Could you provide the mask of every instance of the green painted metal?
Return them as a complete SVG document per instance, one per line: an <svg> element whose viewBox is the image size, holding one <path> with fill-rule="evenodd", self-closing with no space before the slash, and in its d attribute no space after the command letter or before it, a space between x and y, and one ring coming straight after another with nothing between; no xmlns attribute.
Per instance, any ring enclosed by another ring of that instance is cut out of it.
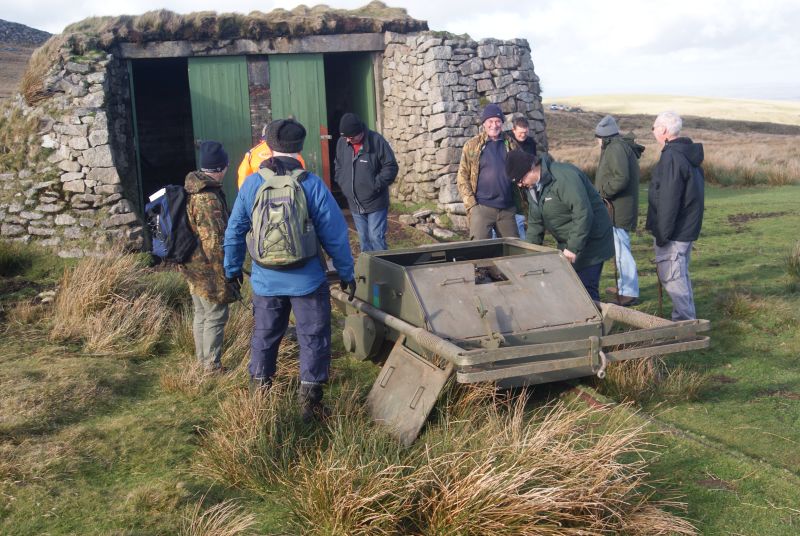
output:
<svg viewBox="0 0 800 536"><path fill-rule="evenodd" d="M196 146L202 140L215 140L222 143L230 159L229 169L224 179L223 186L229 206L233 204L237 193L236 182L236 170L239 162L245 153L251 148L250 108L246 60L245 56L222 56L220 57L189 57L188 65L193 127Z"/></svg>
<svg viewBox="0 0 800 536"><path fill-rule="evenodd" d="M139 146L138 122L137 118L133 66L131 60L127 60L127 69L129 80L131 101L131 105L134 143L134 150L136 162L137 208L140 214L143 214L145 205L142 183L141 160Z"/></svg>
<svg viewBox="0 0 800 536"><path fill-rule="evenodd" d="M323 176L323 165L320 132L320 127L327 126L327 114L323 54L289 54L285 55L272 55L269 59L270 83L273 119L282 119L292 116L305 126L307 133L302 154L306 163L306 168L321 177Z"/></svg>
<svg viewBox="0 0 800 536"><path fill-rule="evenodd" d="M376 104L374 82L374 73L372 57L372 53L364 53L355 56L353 59L353 65L352 96L354 104L354 112L358 114L370 129L374 130L376 123Z"/></svg>

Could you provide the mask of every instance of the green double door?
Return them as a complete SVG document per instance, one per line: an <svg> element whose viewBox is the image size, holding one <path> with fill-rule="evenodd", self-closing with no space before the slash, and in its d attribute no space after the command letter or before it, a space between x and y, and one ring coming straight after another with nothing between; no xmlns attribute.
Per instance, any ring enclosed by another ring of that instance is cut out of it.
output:
<svg viewBox="0 0 800 536"><path fill-rule="evenodd" d="M237 192L236 182L238 166L244 155L251 147L252 140L247 65L245 56L223 56L219 57L193 57L188 59L189 82L193 128L196 150L200 141L213 140L221 142L230 158L229 167L223 181L223 188L230 208L235 200Z"/></svg>
<svg viewBox="0 0 800 536"><path fill-rule="evenodd" d="M188 64L193 127L195 142L212 139L222 143L230 157L230 167L224 179L224 190L231 206L236 195L236 170L243 156L251 147L251 126L247 63L245 56L189 57ZM325 61L322 54L270 55L269 66L272 118L279 119L292 116L305 126L307 135L302 153L308 169L329 182L332 172L329 148L332 138L328 130L338 129L338 125L329 125L327 105ZM358 113L371 129L375 126L375 98L372 61L369 54L357 54L350 58L347 73L327 72L328 77L347 77L345 83L354 112Z"/></svg>
<svg viewBox="0 0 800 536"><path fill-rule="evenodd" d="M270 87L273 119L283 119L292 116L306 128L307 134L302 153L307 169L327 180L330 176L330 164L327 151L327 116L325 74L322 54L294 54L290 55L272 55L269 59Z"/></svg>

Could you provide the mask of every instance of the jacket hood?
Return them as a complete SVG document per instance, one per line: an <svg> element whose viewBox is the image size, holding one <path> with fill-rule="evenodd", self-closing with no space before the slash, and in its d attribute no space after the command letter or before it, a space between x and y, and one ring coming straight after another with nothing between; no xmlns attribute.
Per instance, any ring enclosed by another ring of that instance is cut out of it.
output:
<svg viewBox="0 0 800 536"><path fill-rule="evenodd" d="M630 132L621 137L622 141L628 145L633 151L637 159L640 158L645 149L643 145L636 143L634 133Z"/></svg>
<svg viewBox="0 0 800 536"><path fill-rule="evenodd" d="M202 172L198 171L188 173L185 179L184 186L187 192L194 194L206 190L216 189L219 190L222 186L221 182L214 179Z"/></svg>
<svg viewBox="0 0 800 536"><path fill-rule="evenodd" d="M662 151L674 151L683 154L692 166L700 166L704 159L704 152L702 144L693 142L689 137L679 137L666 143Z"/></svg>
<svg viewBox="0 0 800 536"><path fill-rule="evenodd" d="M541 167L541 175L539 180L536 186L542 188L554 180L550 169L553 159L548 153L544 153L546 154L541 155L541 159L540 163Z"/></svg>

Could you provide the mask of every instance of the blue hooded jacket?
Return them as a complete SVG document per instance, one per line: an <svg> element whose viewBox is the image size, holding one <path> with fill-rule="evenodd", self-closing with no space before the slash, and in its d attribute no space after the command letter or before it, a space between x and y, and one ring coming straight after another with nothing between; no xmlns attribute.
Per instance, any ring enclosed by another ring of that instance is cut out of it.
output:
<svg viewBox="0 0 800 536"><path fill-rule="evenodd" d="M350 281L354 279L354 263L349 243L348 228L342 213L324 182L315 174L309 173L301 183L318 238L323 248L331 258L341 280ZM277 270L265 268L253 262L251 280L254 294L261 296L301 296L310 294L326 281L325 272L321 263L313 258L300 267ZM238 194L229 219L224 241L224 267L226 278L241 274L246 252L246 236L251 227L251 215L257 191L264 181L260 174L256 173L247 177Z"/></svg>

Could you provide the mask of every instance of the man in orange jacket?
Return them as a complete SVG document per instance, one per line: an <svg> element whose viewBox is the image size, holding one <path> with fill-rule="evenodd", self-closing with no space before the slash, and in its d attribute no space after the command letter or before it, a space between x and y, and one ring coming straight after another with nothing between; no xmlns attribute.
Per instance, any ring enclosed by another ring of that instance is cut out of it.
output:
<svg viewBox="0 0 800 536"><path fill-rule="evenodd" d="M262 162L268 159L272 156L272 152L266 142L264 136L266 126L262 132L262 141L246 153L238 168L237 189L240 189L245 179L254 173L258 172L260 166ZM306 165L301 155L298 155L298 160L304 169Z"/></svg>

